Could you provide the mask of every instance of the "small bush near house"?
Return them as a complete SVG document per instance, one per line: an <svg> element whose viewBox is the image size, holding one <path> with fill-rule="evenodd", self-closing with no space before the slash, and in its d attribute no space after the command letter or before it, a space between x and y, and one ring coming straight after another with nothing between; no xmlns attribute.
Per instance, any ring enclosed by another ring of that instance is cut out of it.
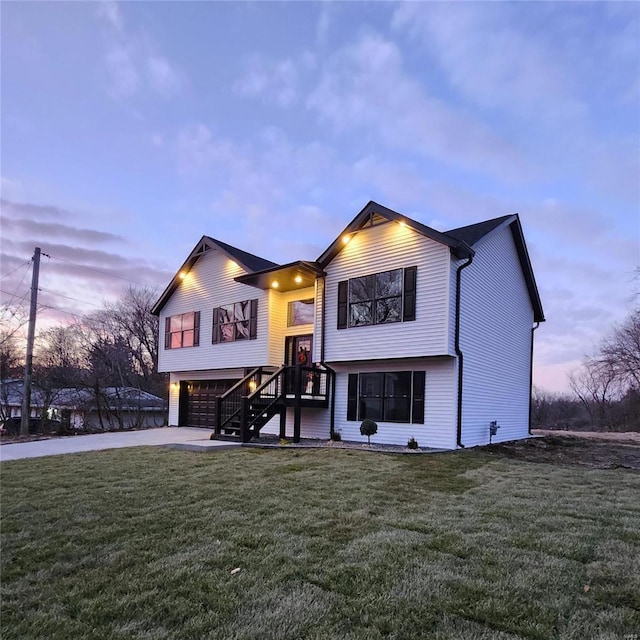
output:
<svg viewBox="0 0 640 640"><path fill-rule="evenodd" d="M364 419L361 424L360 431L361 435L367 436L368 440L368 444L370 444L370 437L376 434L378 426L376 422L370 419Z"/></svg>
<svg viewBox="0 0 640 640"><path fill-rule="evenodd" d="M333 441L338 442L342 441L341 434L339 431L333 431L330 436L330 439Z"/></svg>
<svg viewBox="0 0 640 640"><path fill-rule="evenodd" d="M419 447L418 442L415 438L411 437L408 441L407 444L407 448L413 450L417 450Z"/></svg>

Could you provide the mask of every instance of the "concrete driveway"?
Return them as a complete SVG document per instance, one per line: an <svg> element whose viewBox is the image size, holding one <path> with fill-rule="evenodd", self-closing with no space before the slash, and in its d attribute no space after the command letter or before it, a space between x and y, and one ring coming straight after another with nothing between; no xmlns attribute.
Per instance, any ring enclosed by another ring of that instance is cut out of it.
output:
<svg viewBox="0 0 640 640"><path fill-rule="evenodd" d="M166 427L162 428L135 431L72 436L22 443L0 445L0 461L4 461L98 450L142 446L171 446L175 448L198 451L204 451L224 447L237 447L239 443L209 440L212 430L199 428L181 427Z"/></svg>

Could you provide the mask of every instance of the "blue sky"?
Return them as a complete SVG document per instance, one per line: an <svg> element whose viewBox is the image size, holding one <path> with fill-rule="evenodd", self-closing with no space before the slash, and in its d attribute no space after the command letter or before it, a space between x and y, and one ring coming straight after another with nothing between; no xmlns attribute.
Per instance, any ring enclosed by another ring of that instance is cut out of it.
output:
<svg viewBox="0 0 640 640"><path fill-rule="evenodd" d="M640 3L339 3L141 2L115 3L3 2L2 7L2 276L2 302L21 299L29 287L22 266L38 243L47 254L41 270L42 303L66 311L42 310L42 322L64 321L118 295L129 280L163 288L203 233L278 262L316 258L370 199L441 230L515 212L520 214L548 321L536 333L535 383L549 389L567 389L565 375L630 308L634 270L640 263ZM89 271L63 260L93 267Z"/></svg>

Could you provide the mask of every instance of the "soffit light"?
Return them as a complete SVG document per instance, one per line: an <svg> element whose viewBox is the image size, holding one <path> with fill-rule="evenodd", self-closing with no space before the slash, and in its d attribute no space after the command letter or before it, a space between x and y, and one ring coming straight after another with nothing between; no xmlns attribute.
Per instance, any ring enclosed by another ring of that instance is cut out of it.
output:
<svg viewBox="0 0 640 640"><path fill-rule="evenodd" d="M295 280L296 283L299 284L302 282L302 277L299 275L297 275L294 280Z"/></svg>
<svg viewBox="0 0 640 640"><path fill-rule="evenodd" d="M271 288L278 288L279 286L279 285L278 281L273 281L271 286L273 287Z"/></svg>

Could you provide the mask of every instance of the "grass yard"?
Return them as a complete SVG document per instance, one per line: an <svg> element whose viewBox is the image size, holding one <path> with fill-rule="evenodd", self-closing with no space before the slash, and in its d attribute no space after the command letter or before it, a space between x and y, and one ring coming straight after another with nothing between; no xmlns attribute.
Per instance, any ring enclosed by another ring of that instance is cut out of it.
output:
<svg viewBox="0 0 640 640"><path fill-rule="evenodd" d="M529 460L503 448L418 456L381 455L353 450L316 449L280 450L243 449L205 454L143 447L2 463L2 610L0 619L2 638L39 639L333 639L421 638L458 639L640 639L640 472L627 468L602 469Z"/></svg>

